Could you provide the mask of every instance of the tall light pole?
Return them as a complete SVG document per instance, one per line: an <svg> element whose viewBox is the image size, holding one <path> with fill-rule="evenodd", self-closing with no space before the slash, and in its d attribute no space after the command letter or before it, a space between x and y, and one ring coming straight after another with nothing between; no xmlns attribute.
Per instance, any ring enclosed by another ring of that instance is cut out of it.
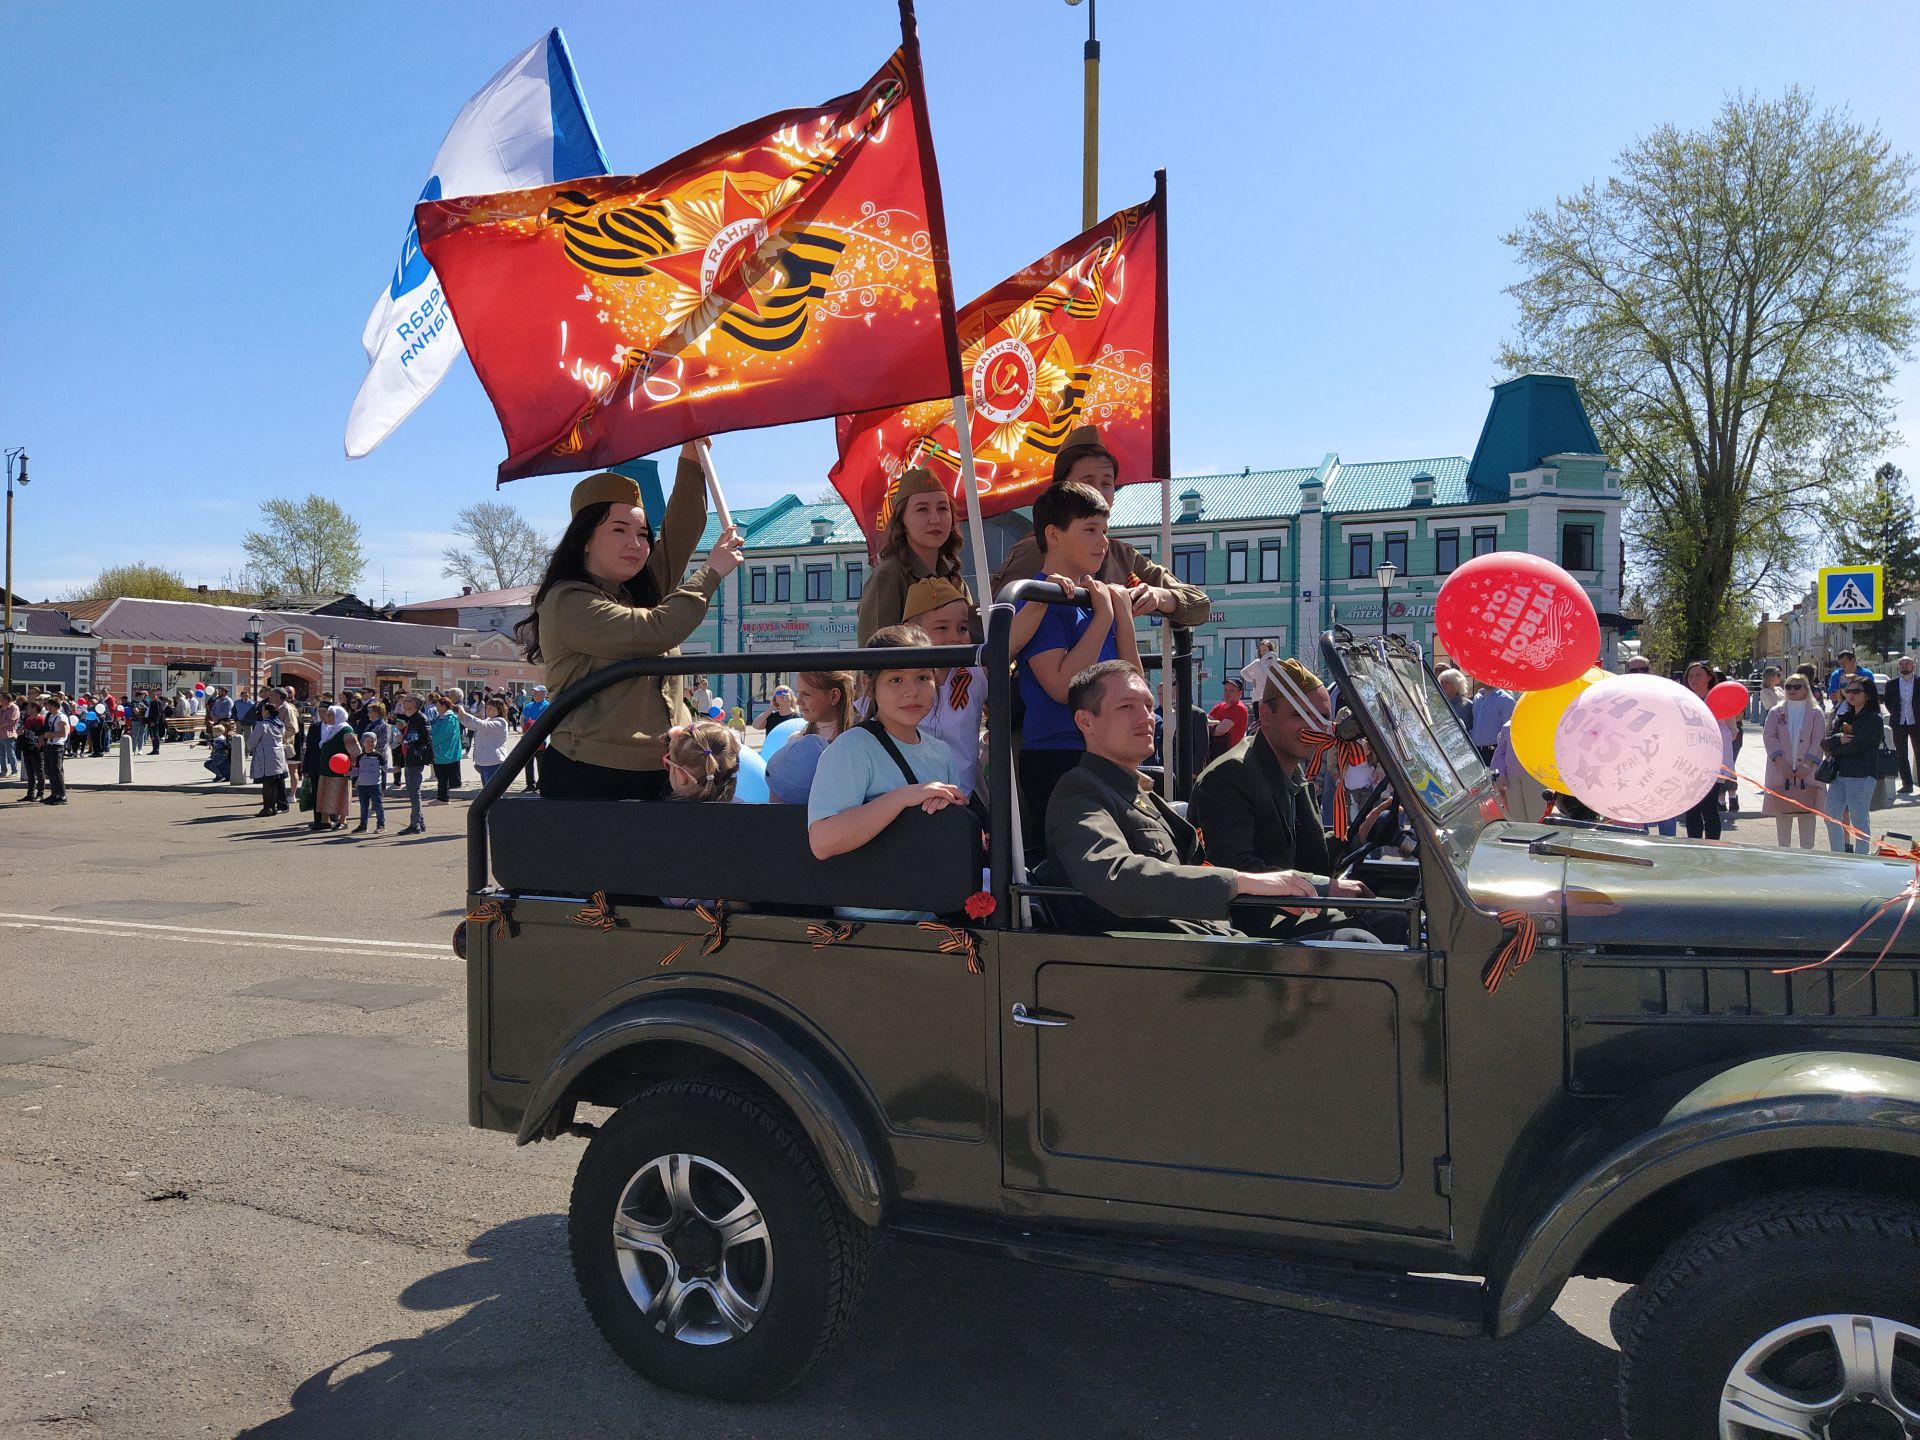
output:
<svg viewBox="0 0 1920 1440"><path fill-rule="evenodd" d="M338 649L339 643L336 636L329 635L326 640L331 653L330 692L338 704Z"/></svg>
<svg viewBox="0 0 1920 1440"><path fill-rule="evenodd" d="M1388 601L1393 582L1397 574L1397 567L1389 562L1376 566L1375 577L1381 591L1381 636L1385 638L1389 635L1388 624Z"/></svg>
<svg viewBox="0 0 1920 1440"><path fill-rule="evenodd" d="M260 688L260 649L263 637L262 631L263 619L257 612L249 617L247 630L243 637L244 641L252 646L253 654L252 679L252 694L254 706L260 706L263 699Z"/></svg>
<svg viewBox="0 0 1920 1440"><path fill-rule="evenodd" d="M1097 0L1086 0L1089 13L1089 29L1084 48L1084 100L1083 209L1083 229L1090 229L1098 220L1098 182L1099 76L1100 46L1097 37ZM1077 6L1082 0L1066 0L1069 5Z"/></svg>
<svg viewBox="0 0 1920 1440"><path fill-rule="evenodd" d="M12 690L11 661L13 625L13 525L14 483L17 463L18 482L23 489L28 483L28 456L23 446L5 451L6 476L4 634L0 636L0 689Z"/></svg>

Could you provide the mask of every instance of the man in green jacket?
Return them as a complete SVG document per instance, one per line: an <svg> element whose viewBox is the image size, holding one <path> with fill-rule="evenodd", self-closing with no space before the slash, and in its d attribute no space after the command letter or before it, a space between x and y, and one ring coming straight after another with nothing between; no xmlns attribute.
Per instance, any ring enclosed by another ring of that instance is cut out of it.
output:
<svg viewBox="0 0 1920 1440"><path fill-rule="evenodd" d="M1218 868L1201 864L1196 830L1155 793L1139 766L1154 753L1154 696L1136 668L1125 660L1107 660L1079 672L1069 689L1068 706L1087 746L1080 764L1056 784L1045 813L1048 862L1088 903L1061 908L1085 912L1077 929L1157 929L1200 934L1233 935L1228 920L1234 900L1243 897L1314 897L1317 891L1311 878L1292 870Z"/></svg>

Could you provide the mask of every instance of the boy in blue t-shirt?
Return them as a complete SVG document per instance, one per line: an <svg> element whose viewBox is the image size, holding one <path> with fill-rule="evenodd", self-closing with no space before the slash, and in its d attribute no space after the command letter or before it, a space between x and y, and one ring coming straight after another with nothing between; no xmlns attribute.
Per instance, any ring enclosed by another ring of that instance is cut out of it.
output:
<svg viewBox="0 0 1920 1440"><path fill-rule="evenodd" d="M934 735L921 736L918 723L932 710L938 692L933 666L868 672L871 719L838 735L820 756L808 800L809 847L820 860L856 850L879 836L902 812L916 805L930 814L968 799L956 785L957 773L950 749ZM930 640L917 626L882 628L869 640L870 647L928 646ZM839 907L835 913L847 919L915 922L934 918L931 913Z"/></svg>
<svg viewBox="0 0 1920 1440"><path fill-rule="evenodd" d="M1030 602L1016 616L1012 640L1017 656L1016 678L1025 708L1018 776L1026 813L1036 821L1028 833L1036 832L1056 782L1077 764L1085 746L1066 701L1074 676L1099 661L1119 658L1140 668L1130 595L1125 585L1106 584L1096 579L1106 559L1108 504L1096 489L1082 482L1062 481L1047 487L1034 502L1033 525L1041 556L1041 577L1074 582L1092 595L1091 611L1073 605Z"/></svg>

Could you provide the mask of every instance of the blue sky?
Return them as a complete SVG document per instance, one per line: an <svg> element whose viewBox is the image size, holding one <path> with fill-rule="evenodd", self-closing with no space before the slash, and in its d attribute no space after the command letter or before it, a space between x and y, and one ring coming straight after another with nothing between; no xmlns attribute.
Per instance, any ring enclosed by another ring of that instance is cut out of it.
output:
<svg viewBox="0 0 1920 1440"><path fill-rule="evenodd" d="M371 458L346 462L341 428L365 367L357 338L445 128L469 94L552 23L564 28L614 168L637 172L742 119L850 90L876 68L898 36L892 0L667 4L66 4L0 0L0 41L10 62L0 93L0 445L29 447L34 483L16 503L15 588L32 599L61 594L112 562L158 561L211 584L241 565L240 539L265 497L324 492L360 520L370 561L364 596L445 594L438 557L457 509L491 496L503 444L492 410L466 362ZM1606 173L1619 149L1658 124L1704 125L1728 93L1805 86L1920 152L1920 8L1901 0L1805 3L1614 0L1605 6L1107 1L1102 7L1102 210L1147 196L1155 166L1169 168L1174 454L1176 472L1470 452L1513 315L1511 257L1498 238L1533 208ZM1056 0L921 0L921 30L959 297L968 298L1079 229L1080 53L1087 13ZM735 505L821 490L834 454L825 422L721 438L715 459ZM521 480L500 492L547 530L563 521L567 480ZM1905 367L1896 394L1905 430L1920 433L1920 366ZM1908 442L1892 456L1920 478L1920 449Z"/></svg>

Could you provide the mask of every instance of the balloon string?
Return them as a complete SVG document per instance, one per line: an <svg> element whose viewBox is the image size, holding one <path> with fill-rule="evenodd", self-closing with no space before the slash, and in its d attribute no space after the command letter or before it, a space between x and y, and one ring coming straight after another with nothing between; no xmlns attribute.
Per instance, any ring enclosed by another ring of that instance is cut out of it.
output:
<svg viewBox="0 0 1920 1440"><path fill-rule="evenodd" d="M1827 821L1854 839L1866 840L1880 857L1909 859L1914 863L1915 873L1903 888L1883 904L1835 948L1819 960L1800 965L1771 970L1774 975L1788 975L1825 966L1841 956L1875 924L1898 906L1901 912L1890 934L1869 966L1854 983L1864 981L1888 955L1902 933L1920 897L1920 842L1910 843L1906 850L1875 839L1870 833L1738 773L1724 765L1720 777L1737 782L1744 781L1765 794Z"/></svg>

